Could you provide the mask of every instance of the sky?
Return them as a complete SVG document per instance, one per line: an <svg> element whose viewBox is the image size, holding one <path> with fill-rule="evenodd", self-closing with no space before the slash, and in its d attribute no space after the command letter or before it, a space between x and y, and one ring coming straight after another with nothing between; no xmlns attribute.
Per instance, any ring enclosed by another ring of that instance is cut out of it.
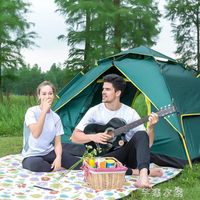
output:
<svg viewBox="0 0 200 200"><path fill-rule="evenodd" d="M35 39L34 42L40 47L32 47L32 49L27 49L20 51L24 57L26 64L30 64L31 68L36 63L41 69L41 70L45 72L49 70L53 63L63 63L68 57L69 48L66 42L57 40L57 37L62 34L66 35L67 33L66 29L67 29L66 25L64 22L64 18L59 13L55 12L57 8L53 0L28 0L32 4L30 7L31 13L27 15L27 21L35 23L35 26L31 28L31 31L34 31L38 33L39 38ZM175 58L174 52L176 48L176 44L175 44L172 36L170 22L162 18L160 25L162 28L162 30L157 41L157 45L156 45L151 48L170 57ZM159 1L159 6L162 11L163 8L164 0Z"/></svg>

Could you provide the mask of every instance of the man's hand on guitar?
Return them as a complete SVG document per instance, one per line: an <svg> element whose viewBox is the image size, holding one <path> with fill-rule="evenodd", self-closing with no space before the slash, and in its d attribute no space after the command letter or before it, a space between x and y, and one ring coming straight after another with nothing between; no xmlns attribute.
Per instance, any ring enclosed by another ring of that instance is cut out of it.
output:
<svg viewBox="0 0 200 200"><path fill-rule="evenodd" d="M159 116L155 113L152 112L149 116L149 123L148 128L150 129L154 128L155 124L159 121Z"/></svg>
<svg viewBox="0 0 200 200"><path fill-rule="evenodd" d="M107 141L112 138L109 134L106 133L109 131L106 131L102 133L98 133L94 135L93 136L92 138L93 142L103 144L107 144Z"/></svg>

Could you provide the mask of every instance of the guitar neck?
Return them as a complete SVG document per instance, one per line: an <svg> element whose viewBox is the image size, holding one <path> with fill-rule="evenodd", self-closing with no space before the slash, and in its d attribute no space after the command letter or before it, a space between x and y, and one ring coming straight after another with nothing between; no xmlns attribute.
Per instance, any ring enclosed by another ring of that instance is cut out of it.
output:
<svg viewBox="0 0 200 200"><path fill-rule="evenodd" d="M145 116L147 117L142 118L131 123L121 127L114 130L113 131L113 132L115 136L122 134L122 133L127 131L140 125L149 121L149 116ZM165 110L160 110L157 112L156 113L159 117L163 117L172 113L175 113L176 111L176 110L175 106L168 106L170 107L163 109Z"/></svg>
<svg viewBox="0 0 200 200"><path fill-rule="evenodd" d="M149 116L145 116L147 117L142 118L131 123L121 127L114 130L113 131L113 132L115 136L122 134L122 133L127 131L140 125L145 123L149 121L149 119L148 121Z"/></svg>

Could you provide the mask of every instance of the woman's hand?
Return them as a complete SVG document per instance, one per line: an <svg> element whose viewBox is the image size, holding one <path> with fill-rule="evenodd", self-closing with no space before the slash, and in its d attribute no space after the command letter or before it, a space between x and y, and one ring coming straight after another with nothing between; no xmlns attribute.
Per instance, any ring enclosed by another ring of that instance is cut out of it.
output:
<svg viewBox="0 0 200 200"><path fill-rule="evenodd" d="M51 167L53 170L53 172L55 172L62 169L61 164L61 157L56 157L56 158L52 164Z"/></svg>
<svg viewBox="0 0 200 200"><path fill-rule="evenodd" d="M50 110L52 103L51 99L45 98L43 102L42 111L43 109L46 113Z"/></svg>

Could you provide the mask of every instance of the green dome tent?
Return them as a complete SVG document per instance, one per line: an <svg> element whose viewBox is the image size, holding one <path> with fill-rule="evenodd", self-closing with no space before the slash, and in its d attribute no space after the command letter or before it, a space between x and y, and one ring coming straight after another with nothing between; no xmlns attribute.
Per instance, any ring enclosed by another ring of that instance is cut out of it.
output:
<svg viewBox="0 0 200 200"><path fill-rule="evenodd" d="M182 167L188 164L192 167L192 163L196 161L200 156L200 97L200 78L196 77L193 73L188 70L184 64L151 49L147 47L142 46L128 50L104 59L97 61L96 66L85 74L81 72L68 84L58 93L58 100L52 109L58 113L62 121L65 133L62 137L63 148L70 153L77 155L81 155L84 150L84 145L76 144L72 143L70 139L72 133L75 127L89 108L101 102L101 92L102 88L100 83L103 76L107 74L114 73L121 75L127 80L127 87L124 95L121 100L125 104L132 106L138 94L142 92L149 103L149 112L155 112L170 105L175 105L177 109L177 113L175 113L169 117L161 118L155 127L155 140L153 145L150 150L151 152L151 161L159 165L165 166Z"/></svg>

